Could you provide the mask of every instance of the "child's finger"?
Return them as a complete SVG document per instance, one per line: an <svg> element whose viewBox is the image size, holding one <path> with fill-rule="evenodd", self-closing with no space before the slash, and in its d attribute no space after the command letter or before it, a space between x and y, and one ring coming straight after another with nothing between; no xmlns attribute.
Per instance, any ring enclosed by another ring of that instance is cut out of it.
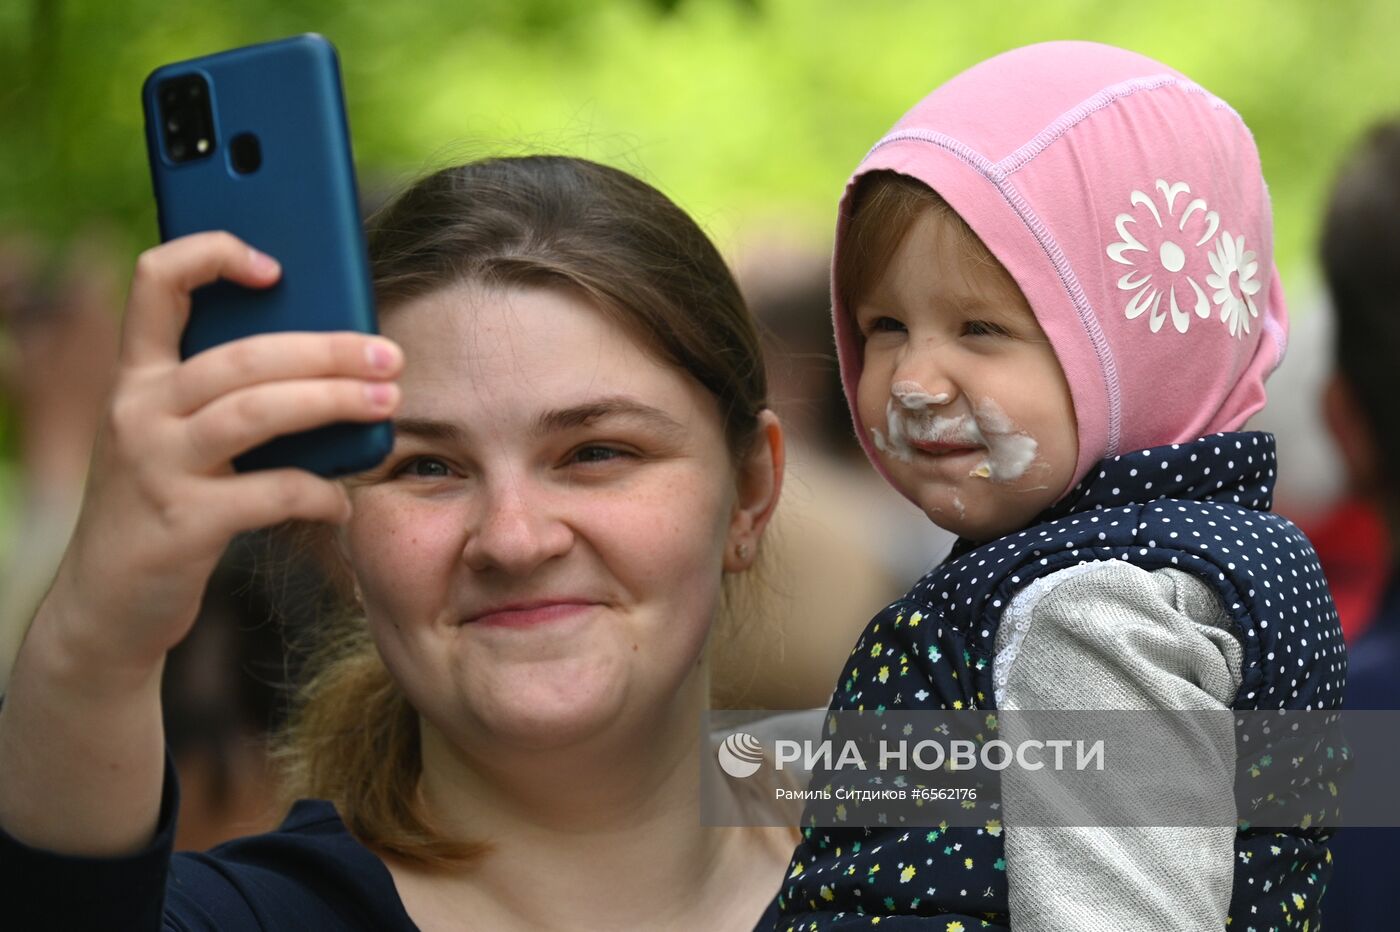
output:
<svg viewBox="0 0 1400 932"><path fill-rule="evenodd" d="M189 235L147 250L138 259L132 282L124 326L121 351L123 360L130 365L177 360L180 335L188 318L191 291L200 286L224 279L252 287L268 287L280 277L280 267L275 260L257 251L229 233L217 231Z"/></svg>

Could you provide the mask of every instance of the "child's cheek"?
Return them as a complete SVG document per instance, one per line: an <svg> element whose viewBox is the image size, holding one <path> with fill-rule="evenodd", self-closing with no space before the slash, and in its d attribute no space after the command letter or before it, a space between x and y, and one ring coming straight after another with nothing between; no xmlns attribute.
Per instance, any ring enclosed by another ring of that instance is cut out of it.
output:
<svg viewBox="0 0 1400 932"><path fill-rule="evenodd" d="M888 377L867 367L863 372L857 387L857 404L865 437L872 442L883 458L900 459L901 439L898 425L891 415Z"/></svg>
<svg viewBox="0 0 1400 932"><path fill-rule="evenodd" d="M880 428L884 423L883 402L877 404L876 397L880 393L876 386L878 380L868 354L857 387L857 408L863 425L862 429L867 437L873 437L871 428Z"/></svg>

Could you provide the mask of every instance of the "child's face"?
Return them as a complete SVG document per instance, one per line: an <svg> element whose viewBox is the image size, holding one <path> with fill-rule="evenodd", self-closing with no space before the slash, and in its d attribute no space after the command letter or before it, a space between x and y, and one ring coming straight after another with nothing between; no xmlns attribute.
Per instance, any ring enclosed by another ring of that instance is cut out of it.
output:
<svg viewBox="0 0 1400 932"><path fill-rule="evenodd" d="M930 209L915 221L886 271L853 310L864 342L864 365L858 387L858 410L885 468L900 490L916 502L935 523L973 541L986 541L1020 529L1059 497L1073 476L1078 452L1076 422L1068 384L1047 338L1012 277L975 242L969 243L951 218Z"/></svg>

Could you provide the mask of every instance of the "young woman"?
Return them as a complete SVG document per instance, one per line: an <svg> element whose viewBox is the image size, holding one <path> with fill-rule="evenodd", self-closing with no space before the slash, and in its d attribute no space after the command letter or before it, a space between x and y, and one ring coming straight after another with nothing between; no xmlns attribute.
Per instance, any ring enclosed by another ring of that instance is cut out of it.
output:
<svg viewBox="0 0 1400 932"><path fill-rule="evenodd" d="M787 831L700 827L701 723L709 689L706 647L728 583L752 567L782 483L782 430L769 410L756 329L722 260L695 223L657 191L623 173L577 159L540 157L484 161L439 172L414 186L372 221L369 241L384 339L343 333L253 336L180 362L177 344L193 288L219 278L258 288L278 280L278 264L224 233L199 234L152 249L138 261L125 326L119 379L99 438L83 513L58 575L23 644L0 716L0 861L22 926L157 928L163 913L192 928L554 929L753 929L776 891L793 842ZM348 611L327 626L319 663L281 750L295 804L280 830L193 855L170 853L177 786L162 747L159 684L164 655L186 634L213 563L234 532L295 519L322 524L306 538L335 556L344 572ZM233 474L230 458L271 437L333 420L395 420L395 451L379 468L339 483L294 470Z"/></svg>

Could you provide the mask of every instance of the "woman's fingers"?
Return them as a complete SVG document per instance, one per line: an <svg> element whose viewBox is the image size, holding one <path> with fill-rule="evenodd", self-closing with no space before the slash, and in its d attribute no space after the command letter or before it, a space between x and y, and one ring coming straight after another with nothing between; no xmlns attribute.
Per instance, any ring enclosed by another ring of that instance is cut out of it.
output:
<svg viewBox="0 0 1400 932"><path fill-rule="evenodd" d="M203 472L224 467L233 457L275 437L341 421L367 422L387 419L399 401L399 389L395 383L349 379L296 379L258 384L223 395L187 419L185 433L189 448L189 465L193 470Z"/></svg>
<svg viewBox="0 0 1400 932"><path fill-rule="evenodd" d="M280 265L227 232L206 232L183 237L147 250L138 259L132 282L123 330L122 358L129 366L178 360L180 336L188 318L191 290L222 278L251 287L269 287L280 277Z"/></svg>
<svg viewBox="0 0 1400 932"><path fill-rule="evenodd" d="M229 535L277 524L294 519L340 524L349 519L351 507L347 493L341 484L295 468L256 471L219 479L218 494L210 497L211 522L225 529Z"/></svg>
<svg viewBox="0 0 1400 932"><path fill-rule="evenodd" d="M174 374L174 398L177 414L189 414L233 391L266 382L336 376L367 379L387 379L397 375L402 366L403 354L395 344L384 338L349 332L334 333L275 333L255 335L206 350L181 364Z"/></svg>

